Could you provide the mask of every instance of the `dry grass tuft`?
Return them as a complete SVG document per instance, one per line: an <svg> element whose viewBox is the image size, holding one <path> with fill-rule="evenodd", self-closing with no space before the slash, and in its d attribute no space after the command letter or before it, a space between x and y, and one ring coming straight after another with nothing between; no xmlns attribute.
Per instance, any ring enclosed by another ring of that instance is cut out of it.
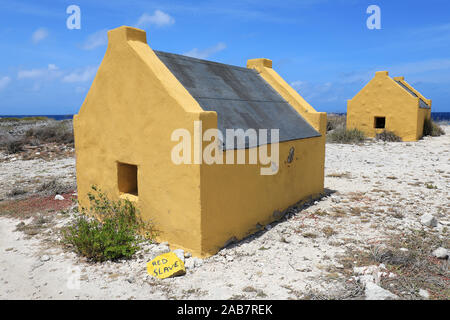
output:
<svg viewBox="0 0 450 320"><path fill-rule="evenodd" d="M327 141L331 143L352 144L358 144L363 143L366 139L366 137L363 131L356 129L349 129L342 128L334 130L327 134Z"/></svg>
<svg viewBox="0 0 450 320"><path fill-rule="evenodd" d="M314 289L310 289L310 287L307 287L307 293L302 296L302 299L309 300L360 300L364 299L365 295L364 291L365 289L364 285L360 283L354 282L343 282L343 288L339 289L334 292L330 292L324 293Z"/></svg>
<svg viewBox="0 0 450 320"><path fill-rule="evenodd" d="M438 136L445 135L445 131L436 123L433 120L429 119L425 119L423 129L423 136L430 136L434 137Z"/></svg>
<svg viewBox="0 0 450 320"><path fill-rule="evenodd" d="M337 233L332 227L328 226L327 226L323 228L322 231L325 235L328 238L332 236L337 234Z"/></svg>
<svg viewBox="0 0 450 320"><path fill-rule="evenodd" d="M357 261L357 266L363 266L384 263L389 273L395 274L395 277L382 277L380 280L380 285L398 296L402 299L423 299L419 294L420 289L427 290L430 294L430 299L443 300L450 300L450 273L448 269L449 260L438 259L432 256L432 251L439 247L450 247L450 241L448 236L441 239L437 234L423 230L412 230L405 233L390 235L387 240L380 244L372 246L369 251L357 250L348 252L346 256L341 258L341 262L346 268L345 272L348 276L352 275L353 261Z"/></svg>
<svg viewBox="0 0 450 320"><path fill-rule="evenodd" d="M74 142L73 128L71 122L63 121L59 121L55 123L47 126L37 128L33 128L28 130L25 135L28 141L34 141L34 144L39 144L55 142L55 143L68 144L73 144Z"/></svg>
<svg viewBox="0 0 450 320"><path fill-rule="evenodd" d="M304 236L302 237L314 239L318 237L318 235L312 232L306 232L302 234Z"/></svg>
<svg viewBox="0 0 450 320"><path fill-rule="evenodd" d="M55 179L43 183L38 187L37 191L42 194L47 195L65 194L75 190L75 185L65 185L59 182Z"/></svg>
<svg viewBox="0 0 450 320"><path fill-rule="evenodd" d="M339 178L345 178L350 179L352 178L350 173L349 172L339 173L335 172L337 173L331 173L326 175L326 177Z"/></svg>
<svg viewBox="0 0 450 320"><path fill-rule="evenodd" d="M7 154L15 154L20 152L23 151L23 146L24 148L25 143L23 140L13 137L9 135L3 135L0 140L0 147L4 148Z"/></svg>
<svg viewBox="0 0 450 320"><path fill-rule="evenodd" d="M29 193L25 190L20 188L15 188L8 193L7 194L8 197L14 197L19 195L23 195L27 193Z"/></svg>
<svg viewBox="0 0 450 320"><path fill-rule="evenodd" d="M333 114L329 114L327 117L327 132L332 130L339 129L345 129L346 125L346 115Z"/></svg>
<svg viewBox="0 0 450 320"><path fill-rule="evenodd" d="M376 134L376 140L379 140L387 142L400 142L403 140L393 132L391 131L384 130L383 132Z"/></svg>

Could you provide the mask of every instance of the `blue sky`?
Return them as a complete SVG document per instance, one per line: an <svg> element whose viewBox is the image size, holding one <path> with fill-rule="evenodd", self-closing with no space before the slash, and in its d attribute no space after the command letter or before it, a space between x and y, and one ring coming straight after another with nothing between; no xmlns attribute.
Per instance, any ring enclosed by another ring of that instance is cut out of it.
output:
<svg viewBox="0 0 450 320"><path fill-rule="evenodd" d="M273 60L273 68L287 81L318 111L345 112L347 99L352 98L373 76L377 70L388 70L391 76L402 76L428 98L433 99L433 112L450 112L450 2L445 0L409 1L405 0L373 1L353 0L302 0L268 1L264 0L212 1L82 0L42 0L36 1L0 0L0 114L66 114L77 113L88 91L106 50L106 30L123 25L137 26L147 31L149 46L157 50L190 55L229 64L245 66L247 59L264 57ZM81 30L68 30L66 8L73 3L81 8ZM381 12L381 30L369 30L366 25L368 5L379 5Z"/></svg>

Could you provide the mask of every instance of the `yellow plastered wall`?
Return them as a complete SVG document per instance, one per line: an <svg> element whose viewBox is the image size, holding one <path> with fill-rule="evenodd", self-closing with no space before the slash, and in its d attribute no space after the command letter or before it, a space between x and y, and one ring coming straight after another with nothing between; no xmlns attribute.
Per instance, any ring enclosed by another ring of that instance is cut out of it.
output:
<svg viewBox="0 0 450 320"><path fill-rule="evenodd" d="M419 140L423 135L423 131L424 123L425 119L431 119L431 108L429 109L419 108L418 118L417 123L417 135L416 140Z"/></svg>
<svg viewBox="0 0 450 320"><path fill-rule="evenodd" d="M274 175L260 175L261 165L203 165L201 169L202 201L202 227L204 231L202 237L203 257L213 254L232 238L241 239L248 235L257 231L263 226L279 218L276 212L281 212L300 200L319 195L324 191L323 186L324 164L322 160L323 146L321 138L310 138L279 143L279 151L280 155L278 173ZM291 148L295 149L292 162L287 162ZM250 150L246 149L246 158L248 159ZM228 152L237 153L232 150Z"/></svg>
<svg viewBox="0 0 450 320"><path fill-rule="evenodd" d="M322 133L320 137L284 142L279 145L280 152L279 169L277 175L265 176L260 174L261 165L243 164L227 165L187 164L177 165L172 162L171 151L178 142L171 141L171 134L176 129L185 128L194 136L194 121L202 121L202 132L217 127L217 113L202 110L195 100L158 58L147 44L145 31L128 27L121 27L108 32L109 42L107 51L91 88L74 122L78 193L81 205L88 206L87 195L92 185L96 185L114 198L125 198L135 201L145 219L153 221L160 232L159 241L168 241L172 248L182 248L202 257L214 254L232 237L239 239L255 231L258 223L263 225L278 218L273 211L282 211L298 201L323 192L325 145L326 113L317 113L311 106L300 114L308 113L307 121ZM130 168L122 173L125 178L136 171L138 195L121 193L119 186L120 163L136 166L137 170ZM268 83L284 97L288 95L289 87L279 76ZM291 148L295 149L292 163L286 163ZM291 101L295 94L289 92Z"/></svg>
<svg viewBox="0 0 450 320"><path fill-rule="evenodd" d="M364 131L367 136L374 137L384 129L375 129L375 117L385 117L385 129L392 132L401 137L403 141L415 141L421 138L423 131L423 119L432 111L429 109L423 109L419 108L419 98L413 96L391 78L387 71L379 71L371 81L352 99L348 100L347 111L347 129L355 128ZM405 82L403 78L395 78L411 88L413 88ZM431 104L431 100L425 99L426 102Z"/></svg>
<svg viewBox="0 0 450 320"><path fill-rule="evenodd" d="M107 51L89 92L74 122L78 194L82 206L88 206L87 195L92 184L97 185L110 196L116 198L120 196L118 182L118 162L137 165L139 195L136 199L144 219L151 219L161 232L160 238L195 252L200 252L201 227L200 214L200 165L177 166L171 160L171 134L175 128L186 128L193 134L193 121L198 120L203 110L152 51L147 44L145 32L134 28L122 27L108 32L109 42Z"/></svg>
<svg viewBox="0 0 450 320"><path fill-rule="evenodd" d="M422 137L423 133L423 128L425 119L430 119L431 117L431 108L432 100L426 98L419 92L407 82L405 81L404 77L394 77L394 81L399 81L410 90L416 94L419 97L430 107L429 109L421 108L418 109L417 125L416 136L416 140L418 140Z"/></svg>

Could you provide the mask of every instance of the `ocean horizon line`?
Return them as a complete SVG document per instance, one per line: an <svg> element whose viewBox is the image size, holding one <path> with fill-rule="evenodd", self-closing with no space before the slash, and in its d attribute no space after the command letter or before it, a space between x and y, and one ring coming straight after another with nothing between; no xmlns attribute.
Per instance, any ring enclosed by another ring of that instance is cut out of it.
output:
<svg viewBox="0 0 450 320"><path fill-rule="evenodd" d="M56 120L64 120L73 119L74 114L50 114L52 115L44 114L28 114L26 115L0 115L0 119L3 118L15 118L38 117L43 117L50 118ZM450 112L431 112L431 116L433 120L439 120L450 121ZM327 114L331 114L344 115L347 113L345 112L327 112Z"/></svg>

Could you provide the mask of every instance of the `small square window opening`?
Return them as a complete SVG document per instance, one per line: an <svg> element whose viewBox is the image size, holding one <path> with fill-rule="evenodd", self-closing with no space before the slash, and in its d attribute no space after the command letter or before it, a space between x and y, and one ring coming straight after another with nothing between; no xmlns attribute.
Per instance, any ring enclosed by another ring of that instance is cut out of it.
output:
<svg viewBox="0 0 450 320"><path fill-rule="evenodd" d="M374 127L377 129L384 129L386 124L386 118L384 117L375 117L374 123Z"/></svg>
<svg viewBox="0 0 450 320"><path fill-rule="evenodd" d="M118 187L120 193L126 193L138 196L138 186L137 177L138 169L136 165L122 163L118 162L117 169L118 167Z"/></svg>

